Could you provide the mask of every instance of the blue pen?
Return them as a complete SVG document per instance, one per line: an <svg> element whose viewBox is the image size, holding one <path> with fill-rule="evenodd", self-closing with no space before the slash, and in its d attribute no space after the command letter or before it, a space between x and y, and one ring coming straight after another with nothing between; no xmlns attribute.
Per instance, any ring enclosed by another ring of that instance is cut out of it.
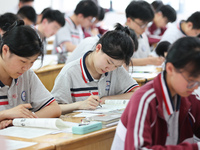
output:
<svg viewBox="0 0 200 150"><path fill-rule="evenodd" d="M90 91L89 91L92 96L94 94ZM99 106L102 107L102 106L99 101ZM96 101L98 101L97 98Z"/></svg>

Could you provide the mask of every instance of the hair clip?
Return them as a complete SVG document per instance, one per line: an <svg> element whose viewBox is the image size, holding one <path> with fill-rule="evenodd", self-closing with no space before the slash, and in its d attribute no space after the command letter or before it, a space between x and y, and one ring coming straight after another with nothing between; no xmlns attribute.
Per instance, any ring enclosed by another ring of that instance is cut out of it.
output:
<svg viewBox="0 0 200 150"><path fill-rule="evenodd" d="M22 20L18 20L16 21L10 26L8 28L6 32L8 32L18 26L24 25L24 21Z"/></svg>

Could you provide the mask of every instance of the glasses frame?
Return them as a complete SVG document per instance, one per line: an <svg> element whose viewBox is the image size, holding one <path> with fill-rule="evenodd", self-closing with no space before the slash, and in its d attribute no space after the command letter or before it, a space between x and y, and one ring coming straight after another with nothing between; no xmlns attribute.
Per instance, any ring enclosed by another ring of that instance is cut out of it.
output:
<svg viewBox="0 0 200 150"><path fill-rule="evenodd" d="M190 81L181 73L183 72L178 71L177 72L181 74L181 75L187 82L188 83L187 88L190 89L191 89L198 85L199 86L200 86L200 82L198 81Z"/></svg>
<svg viewBox="0 0 200 150"><path fill-rule="evenodd" d="M135 20L134 18L131 18L133 22L134 22L142 29L146 28L148 24L148 23L141 25L136 21Z"/></svg>

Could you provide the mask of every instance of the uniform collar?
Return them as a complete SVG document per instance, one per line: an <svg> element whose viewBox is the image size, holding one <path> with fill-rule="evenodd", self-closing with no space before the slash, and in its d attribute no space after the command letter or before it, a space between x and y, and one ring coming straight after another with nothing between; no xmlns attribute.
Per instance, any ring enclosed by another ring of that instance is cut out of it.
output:
<svg viewBox="0 0 200 150"><path fill-rule="evenodd" d="M5 86L0 80L0 88L4 87ZM17 84L18 78L16 79L14 79L15 84ZM12 82L13 82L13 81L12 80Z"/></svg>
<svg viewBox="0 0 200 150"><path fill-rule="evenodd" d="M85 60L88 54L92 52L93 51L88 51L88 52L84 54L84 55L80 60L80 64L82 76L85 83L91 82L95 80L94 79L89 72L86 66ZM108 74L106 71L105 75L107 76Z"/></svg>
<svg viewBox="0 0 200 150"><path fill-rule="evenodd" d="M187 36L185 32L182 30L181 25L181 24L186 21L183 20L181 21L180 22L177 26L178 29L186 36Z"/></svg>
<svg viewBox="0 0 200 150"><path fill-rule="evenodd" d="M178 111L180 107L180 99L181 99L179 95L176 96L177 100L176 108L175 108L172 97L171 98L171 94L168 87L166 83L165 72L164 73L163 71L159 77L161 85L161 86L162 95L164 102L168 115L171 115L174 111Z"/></svg>

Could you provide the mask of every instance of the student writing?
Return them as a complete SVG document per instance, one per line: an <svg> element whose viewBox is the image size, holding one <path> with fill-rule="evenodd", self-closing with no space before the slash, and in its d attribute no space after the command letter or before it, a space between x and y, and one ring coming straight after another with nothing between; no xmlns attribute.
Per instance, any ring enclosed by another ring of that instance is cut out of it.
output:
<svg viewBox="0 0 200 150"><path fill-rule="evenodd" d="M132 40L128 33L130 33L127 27L123 27L119 23L115 30L106 32L99 40L96 45L94 51L90 51L86 53L83 57L67 64L61 71L56 79L54 87L52 93L55 97L61 107L63 114L78 109L95 109L99 104L99 102L103 103L107 99L129 99L134 91L139 87L136 81L131 78L126 70L122 67L123 63L128 64L134 51L134 45ZM90 94L91 91L93 95Z"/></svg>
<svg viewBox="0 0 200 150"><path fill-rule="evenodd" d="M1 55L0 58L0 121L5 120L10 120L16 118L25 118L48 117L59 117L61 113L60 109L57 103L51 93L47 90L33 71L29 70L39 55L43 55L43 48L42 43L38 35L35 30L28 26L24 26L24 21L20 20L14 23L11 27L10 26L4 35L3 34L0 50ZM2 127L8 126L7 124Z"/></svg>

